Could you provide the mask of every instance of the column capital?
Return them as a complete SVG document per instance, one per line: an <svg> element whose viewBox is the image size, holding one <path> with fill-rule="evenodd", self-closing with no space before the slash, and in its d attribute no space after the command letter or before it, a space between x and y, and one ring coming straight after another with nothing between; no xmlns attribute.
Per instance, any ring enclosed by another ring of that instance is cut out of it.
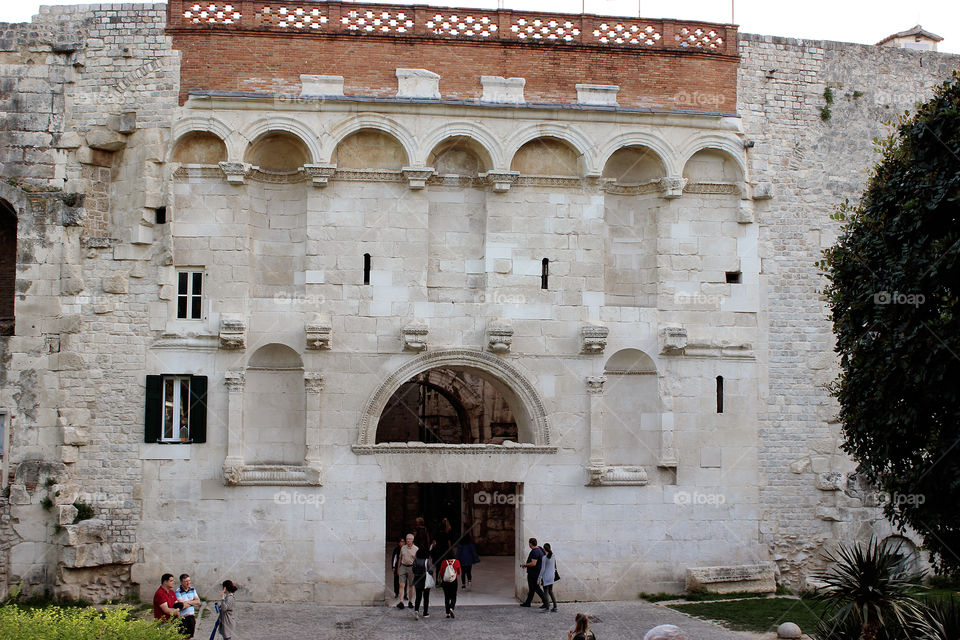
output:
<svg viewBox="0 0 960 640"><path fill-rule="evenodd" d="M245 373L242 371L227 371L225 374L225 384L228 388L228 392L238 392L243 391L245 382Z"/></svg>
<svg viewBox="0 0 960 640"><path fill-rule="evenodd" d="M305 388L308 393L319 394L323 389L324 376L319 372L304 372L304 378Z"/></svg>
<svg viewBox="0 0 960 640"><path fill-rule="evenodd" d="M602 394L604 385L607 380L605 376L588 376L586 379L587 391L591 394Z"/></svg>

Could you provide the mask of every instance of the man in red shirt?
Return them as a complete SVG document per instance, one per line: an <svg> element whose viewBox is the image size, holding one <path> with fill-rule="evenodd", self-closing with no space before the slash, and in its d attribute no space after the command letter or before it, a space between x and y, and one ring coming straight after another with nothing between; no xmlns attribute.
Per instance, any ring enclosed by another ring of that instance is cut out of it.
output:
<svg viewBox="0 0 960 640"><path fill-rule="evenodd" d="M180 611L177 606L178 602L174 590L174 578L173 574L165 573L161 579L161 585L155 593L153 600L153 612L154 618L166 621L173 617L179 617Z"/></svg>

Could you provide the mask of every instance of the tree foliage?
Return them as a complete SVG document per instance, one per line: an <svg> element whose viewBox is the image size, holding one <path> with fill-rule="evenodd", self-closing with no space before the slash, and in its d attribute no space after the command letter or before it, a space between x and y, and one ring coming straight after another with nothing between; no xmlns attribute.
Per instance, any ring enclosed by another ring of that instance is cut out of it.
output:
<svg viewBox="0 0 960 640"><path fill-rule="evenodd" d="M876 140L882 158L874 168L859 204L842 206L836 216L845 221L837 244L826 252L821 266L830 282L826 290L841 358L841 373L834 390L839 401L845 451L854 457L862 473L886 494L885 513L895 525L914 528L942 568L956 572L960 565L960 299L960 73L937 88L933 98L919 106L913 115L903 114L887 139Z"/></svg>

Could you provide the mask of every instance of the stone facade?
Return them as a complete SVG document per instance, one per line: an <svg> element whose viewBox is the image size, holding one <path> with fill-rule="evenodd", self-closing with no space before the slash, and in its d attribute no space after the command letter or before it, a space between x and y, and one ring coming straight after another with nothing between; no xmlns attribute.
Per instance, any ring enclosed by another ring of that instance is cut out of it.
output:
<svg viewBox="0 0 960 640"><path fill-rule="evenodd" d="M462 518L478 518L497 551L521 553L530 534L550 543L564 557L564 598L633 598L638 591L680 590L689 569L776 564L781 582L801 586L827 544L893 533L838 446L837 410L825 387L837 372L815 263L838 231L828 214L863 186L881 123L923 97L958 64L956 56L740 34L737 51L682 50L682 29L734 33L733 27L657 23L673 41L574 43L507 42L514 67L496 63L493 43L465 43L414 14L414 34L281 33L283 19L246 0L232 13L223 6L200 20L187 5L102 5L48 8L29 25L0 25L5 130L0 141L0 200L18 216L14 335L0 338L0 406L6 413L9 503L0 503L0 565L7 584L98 600L134 590L148 597L162 572L189 571L200 586L230 577L246 587L252 599L353 603L382 601L386 519L407 507L388 500L388 485L459 484L473 497ZM375 69L337 63L240 78L245 47L217 49L224 35L253 41L349 43L390 60ZM428 389L437 438L421 442L377 439L379 418L413 382ZM658 79L645 107L643 88L589 62L670 57L686 75ZM551 94L540 59L564 59L563 86ZM427 66L439 51L459 51L460 70ZM485 504L475 496L509 489L512 502ZM505 25L550 18L492 13ZM695 87L698 65L720 71ZM822 111L828 86L835 95L828 120ZM339 3L320 3L316 11L343 12ZM628 568L611 584L610 563ZM86 505L95 518L73 522Z"/></svg>

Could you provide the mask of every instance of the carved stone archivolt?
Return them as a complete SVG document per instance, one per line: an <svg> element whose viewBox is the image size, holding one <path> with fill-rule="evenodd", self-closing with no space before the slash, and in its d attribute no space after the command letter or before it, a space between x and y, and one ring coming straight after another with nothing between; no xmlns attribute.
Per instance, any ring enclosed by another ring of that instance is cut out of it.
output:
<svg viewBox="0 0 960 640"><path fill-rule="evenodd" d="M486 352L466 350L442 350L419 355L389 375L366 403L359 421L357 447L376 447L376 433L377 423L388 401L401 385L418 374L435 368L452 367L469 367L489 374L512 391L524 409L520 414L525 414L527 422L518 426L522 437L525 429L537 447L546 447L545 452L555 453L552 432L546 416L545 408L534 386L518 368L506 360ZM495 445L503 448L510 445ZM403 451L409 452L409 447Z"/></svg>

